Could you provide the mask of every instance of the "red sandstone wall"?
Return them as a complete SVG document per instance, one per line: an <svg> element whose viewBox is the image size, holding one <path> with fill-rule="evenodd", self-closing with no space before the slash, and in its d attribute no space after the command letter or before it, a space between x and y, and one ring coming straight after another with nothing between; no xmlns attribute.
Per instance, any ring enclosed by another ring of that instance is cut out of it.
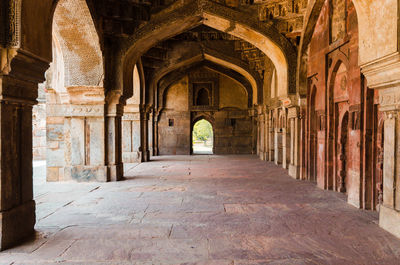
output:
<svg viewBox="0 0 400 265"><path fill-rule="evenodd" d="M360 115L362 108L361 104L362 94L360 69L358 65L358 35L357 16L354 6L350 0L343 0L342 5L347 5L347 16L345 20L346 29L337 39L337 35L331 37L331 32L340 32L342 26L336 18L331 21L330 16L335 8L326 1L318 20L309 50L308 70L309 82L316 86L315 99L315 110L317 114L310 117L317 120L317 132L313 132L317 135L316 157L317 161L317 183L319 187L331 189L340 190L340 174L341 169L345 170L345 185L349 203L359 206L360 200L361 156L361 136ZM347 138L341 135L343 125L348 124ZM345 160L340 158L342 147L345 154ZM348 123L345 123L347 111ZM340 12L339 8L334 12Z"/></svg>

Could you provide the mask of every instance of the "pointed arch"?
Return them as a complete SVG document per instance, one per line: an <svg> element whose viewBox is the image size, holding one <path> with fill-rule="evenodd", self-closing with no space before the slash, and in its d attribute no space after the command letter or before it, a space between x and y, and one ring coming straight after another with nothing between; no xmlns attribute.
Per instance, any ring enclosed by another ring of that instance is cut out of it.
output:
<svg viewBox="0 0 400 265"><path fill-rule="evenodd" d="M154 93L158 94L163 91L157 91L156 87L158 83L162 78L170 73L179 69L200 63L206 61L221 66L231 69L245 78L251 86L252 90L250 94L252 95L252 103L256 105L257 99L257 93L262 87L262 82L258 74L250 69L247 68L249 67L236 59L231 57L225 56L224 55L208 49L204 49L203 53L194 56L189 58L184 58L173 63L174 64L169 65L164 68L159 69L155 76L153 77L149 86L151 91L154 91ZM156 107L162 103L160 102L156 102Z"/></svg>
<svg viewBox="0 0 400 265"><path fill-rule="evenodd" d="M265 53L272 61L277 71L279 97L285 97L289 93L295 92L296 53L291 43L270 24L261 25L257 19L247 14L224 6L208 0L202 1L197 0L176 8L167 13L162 12L158 15L154 16L152 20L141 28L130 38L124 43L120 58L121 63L118 66L117 72L122 74L120 79L116 80L115 86L126 91L132 86L131 79L132 70L131 69L139 57L150 48L159 42L179 34L195 27L203 24L242 39L252 44Z"/></svg>

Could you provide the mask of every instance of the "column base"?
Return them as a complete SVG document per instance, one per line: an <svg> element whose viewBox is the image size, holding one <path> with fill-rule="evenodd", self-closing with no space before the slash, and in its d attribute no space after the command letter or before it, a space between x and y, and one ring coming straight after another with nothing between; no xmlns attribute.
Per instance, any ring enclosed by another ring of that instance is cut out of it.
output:
<svg viewBox="0 0 400 265"><path fill-rule="evenodd" d="M108 177L108 181L119 181L123 179L123 163L116 165L111 165L107 166Z"/></svg>
<svg viewBox="0 0 400 265"><path fill-rule="evenodd" d="M34 226L36 221L35 212L35 201L32 200L9 210L0 212L0 250L4 250L13 246L21 243L21 241L34 235Z"/></svg>
<svg viewBox="0 0 400 265"><path fill-rule="evenodd" d="M106 182L108 181L107 176L107 167L105 166L74 166L72 167L65 167L64 170L64 180L74 180L80 182L92 182L90 181Z"/></svg>
<svg viewBox="0 0 400 265"><path fill-rule="evenodd" d="M393 209L387 207L383 205L380 205L379 212L379 226L399 238L400 238L400 212L397 211Z"/></svg>
<svg viewBox="0 0 400 265"><path fill-rule="evenodd" d="M148 150L144 151L142 151L142 160L143 162L147 162L150 161L150 151Z"/></svg>
<svg viewBox="0 0 400 265"><path fill-rule="evenodd" d="M297 166L290 164L289 167L289 175L295 179L299 179L300 177L300 168L301 167Z"/></svg>
<svg viewBox="0 0 400 265"><path fill-rule="evenodd" d="M273 162L275 158L274 154L274 150L272 148L269 152L269 154L268 161Z"/></svg>

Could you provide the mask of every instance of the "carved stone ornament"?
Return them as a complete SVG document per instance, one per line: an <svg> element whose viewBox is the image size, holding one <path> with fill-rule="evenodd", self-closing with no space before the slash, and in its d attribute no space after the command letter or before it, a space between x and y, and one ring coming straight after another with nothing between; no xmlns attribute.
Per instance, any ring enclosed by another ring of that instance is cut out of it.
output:
<svg viewBox="0 0 400 265"><path fill-rule="evenodd" d="M50 116L57 117L103 117L104 115L104 105L48 105L47 108L47 116L52 117Z"/></svg>
<svg viewBox="0 0 400 265"><path fill-rule="evenodd" d="M21 17L21 0L9 0L8 11L8 21L9 23L7 31L7 46L11 48L19 48L20 46L20 39L21 41L20 35L21 31L20 29L21 25L20 21Z"/></svg>

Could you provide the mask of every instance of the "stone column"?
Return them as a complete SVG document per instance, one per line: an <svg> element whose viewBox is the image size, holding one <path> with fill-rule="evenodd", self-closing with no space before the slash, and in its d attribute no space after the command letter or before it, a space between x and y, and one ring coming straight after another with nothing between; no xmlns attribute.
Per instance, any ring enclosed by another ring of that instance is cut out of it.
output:
<svg viewBox="0 0 400 265"><path fill-rule="evenodd" d="M64 128L65 146L64 155L65 159L64 176L64 180L91 181L108 181L107 168L105 165L105 150L104 137L105 133L104 120L104 88L100 87L73 87L68 89L71 104L61 106L57 106L57 110L50 111L57 114L57 111L64 111Z"/></svg>
<svg viewBox="0 0 400 265"><path fill-rule="evenodd" d="M139 151L140 145L140 116L139 105L135 104L129 104L124 107L124 113L122 117L122 159L123 163L134 163L142 161L141 152Z"/></svg>
<svg viewBox="0 0 400 265"><path fill-rule="evenodd" d="M306 112L304 108L302 108L301 107L299 116L300 130L299 138L297 140L299 143L298 156L300 169L300 173L299 178L303 180L306 180L307 176L306 175L305 156L306 158L306 125L305 112Z"/></svg>
<svg viewBox="0 0 400 265"><path fill-rule="evenodd" d="M265 105L264 107L263 115L264 117L264 160L269 160L269 124L268 109Z"/></svg>
<svg viewBox="0 0 400 265"><path fill-rule="evenodd" d="M275 132L274 137L274 160L276 165L278 165L282 163L282 147L281 149L282 143L282 128L278 125L279 123L279 115L277 115L276 127L274 128ZM275 110L278 114L279 113L277 109Z"/></svg>
<svg viewBox="0 0 400 265"><path fill-rule="evenodd" d="M265 123L263 110L261 105L258 108L258 127L259 135L258 140L259 138L258 146L259 146L258 150L258 154L260 159L262 160L266 159L264 157L265 152L264 148L265 146L264 142L265 136L264 137L265 132L264 130L265 128L264 123Z"/></svg>
<svg viewBox="0 0 400 265"><path fill-rule="evenodd" d="M148 137L149 153L149 157L154 155L154 125L154 119L153 110L150 110L148 116L149 114L148 125Z"/></svg>
<svg viewBox="0 0 400 265"><path fill-rule="evenodd" d="M1 130L0 137L0 184L0 249L3 250L21 242L24 238L33 235L35 222L35 203L33 199L32 160L32 108L36 101L38 94L38 83L44 82L44 73L49 66L48 62L45 61L21 50L5 49L0 48L2 55L0 59L0 126Z"/></svg>
<svg viewBox="0 0 400 265"><path fill-rule="evenodd" d="M269 141L269 161L274 161L275 156L274 151L275 133L275 126L274 121L273 119L274 115L273 111L270 111L269 120Z"/></svg>
<svg viewBox="0 0 400 265"><path fill-rule="evenodd" d="M121 123L123 111L123 107L119 102L121 95L119 91L109 91L107 95L106 106L105 125L106 135L105 139L106 145L106 156L107 176L107 180L113 181L117 181L123 179L122 149L122 140Z"/></svg>
<svg viewBox="0 0 400 265"><path fill-rule="evenodd" d="M159 154L159 146L158 148L159 143L158 142L159 138L158 131L158 126L159 114L160 113L156 112L154 114L154 135L153 133L154 145L153 147L154 151L154 156L158 156Z"/></svg>
<svg viewBox="0 0 400 265"><path fill-rule="evenodd" d="M282 145L282 168L287 169L288 165L287 164L287 145L289 144L287 140L287 125L286 109L284 108L282 108L283 113L283 119L281 136L282 140L281 139Z"/></svg>
<svg viewBox="0 0 400 265"><path fill-rule="evenodd" d="M253 109L249 109L249 114L251 118L252 124L252 154L257 154L258 149L257 146L258 133L257 118L257 111L254 107ZM214 145L215 147L215 142Z"/></svg>
<svg viewBox="0 0 400 265"><path fill-rule="evenodd" d="M71 180L82 181L106 181L110 180L105 162L106 158L106 148L104 139L106 134L105 121L105 100L103 87L68 87L66 95L58 95L49 88L47 112L47 150L48 154L47 165L47 181L54 181Z"/></svg>
<svg viewBox="0 0 400 265"><path fill-rule="evenodd" d="M290 121L290 158L289 171L289 175L296 179L299 179L300 175L300 147L299 149L300 141L300 124L298 107L293 106L289 108L288 113L288 118Z"/></svg>
<svg viewBox="0 0 400 265"><path fill-rule="evenodd" d="M147 106L142 106L140 109L140 127L141 133L140 138L141 142L139 150L140 150L142 159L142 162L145 162L150 161L150 155L148 141L149 140L148 133L148 129L149 111Z"/></svg>
<svg viewBox="0 0 400 265"><path fill-rule="evenodd" d="M380 59L364 66L362 70L367 79L368 88L377 89L379 93L379 109L385 114L384 127L383 174L383 203L379 208L379 224L380 226L400 238L400 144L400 58L397 52L389 57Z"/></svg>

